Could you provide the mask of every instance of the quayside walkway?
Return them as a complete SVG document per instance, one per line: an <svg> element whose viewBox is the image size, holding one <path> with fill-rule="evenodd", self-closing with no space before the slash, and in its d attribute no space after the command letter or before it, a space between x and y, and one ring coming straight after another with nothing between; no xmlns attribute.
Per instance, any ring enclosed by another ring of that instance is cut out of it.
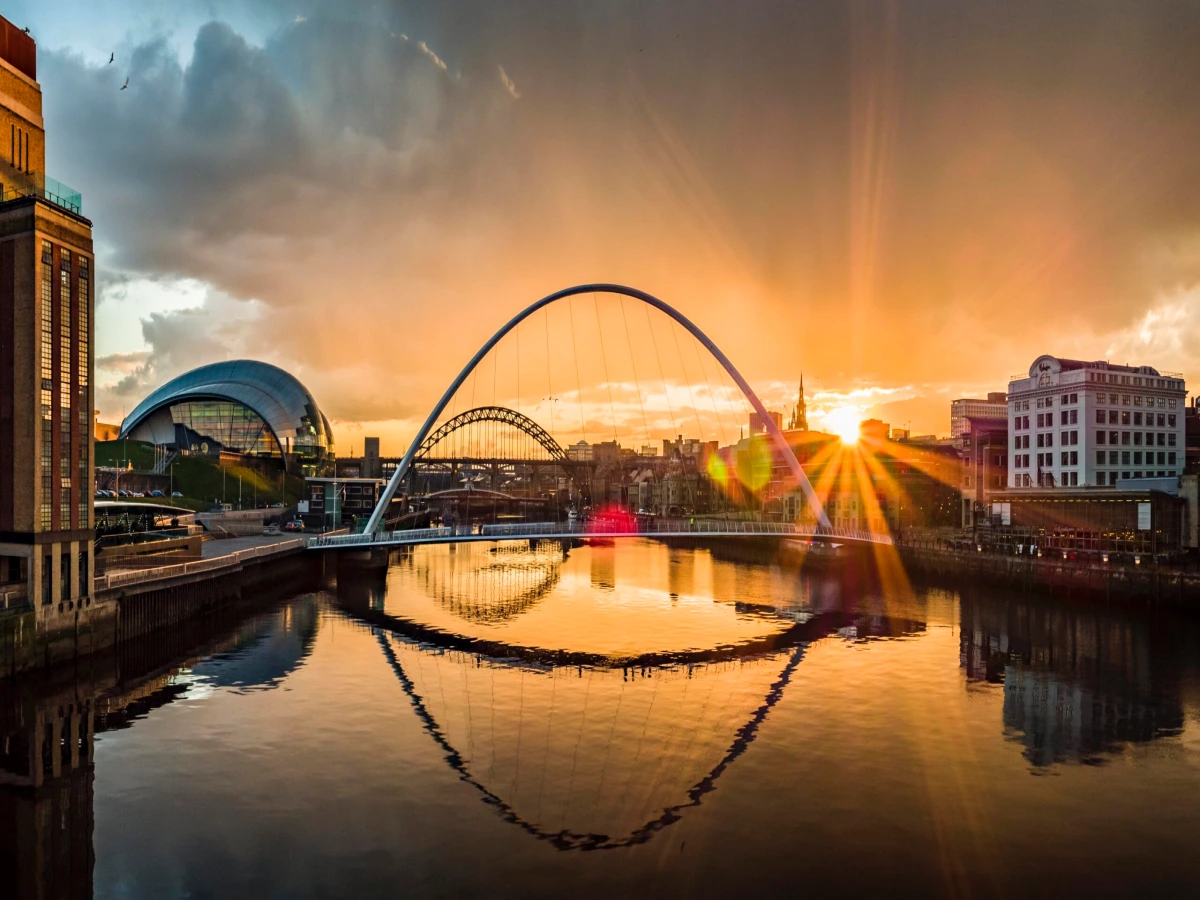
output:
<svg viewBox="0 0 1200 900"><path fill-rule="evenodd" d="M857 530L779 523L726 520L665 519L636 525L597 523L566 523L558 522L470 525L356 534L324 535L310 539L308 549L321 550L355 547L361 548L528 539L569 540L648 538L722 538L737 539L770 537L830 543L892 545L891 535Z"/></svg>
<svg viewBox="0 0 1200 900"><path fill-rule="evenodd" d="M114 572L95 578L94 595L101 598L118 591L125 592L160 588L225 575L239 570L248 562L280 557L296 553L304 549L306 542L303 538L262 537L258 538L234 538L205 542L202 546L203 559L182 563Z"/></svg>

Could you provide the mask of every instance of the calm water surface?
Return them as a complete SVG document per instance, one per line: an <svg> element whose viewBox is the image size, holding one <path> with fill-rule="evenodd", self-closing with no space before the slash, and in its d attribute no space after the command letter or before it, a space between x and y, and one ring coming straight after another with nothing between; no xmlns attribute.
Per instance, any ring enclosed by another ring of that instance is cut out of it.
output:
<svg viewBox="0 0 1200 900"><path fill-rule="evenodd" d="M0 780L0 823L13 832L0 881L14 896L213 897L851 894L865 892L967 896L1194 895L1200 879L1200 713L1196 626L1167 612L1128 611L982 591L967 594L911 587L896 573L880 585L842 574L808 574L791 565L737 562L648 542L563 550L558 544L423 548L397 559L384 580L355 579L298 597L147 673L127 658L70 689L28 691L8 704L48 723L70 693L94 710L94 762L33 789L20 783L20 730L10 724Z"/></svg>

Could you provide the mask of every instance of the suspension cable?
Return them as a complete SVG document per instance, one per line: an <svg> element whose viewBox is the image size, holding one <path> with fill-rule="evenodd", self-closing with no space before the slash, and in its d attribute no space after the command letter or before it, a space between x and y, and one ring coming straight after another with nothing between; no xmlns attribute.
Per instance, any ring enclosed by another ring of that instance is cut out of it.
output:
<svg viewBox="0 0 1200 900"><path fill-rule="evenodd" d="M671 331L674 338L678 356L688 388L693 410L698 428L701 441L704 441L704 430L701 423L690 378L687 373L680 346L678 336L678 328L675 322L671 322Z"/></svg>
<svg viewBox="0 0 1200 900"><path fill-rule="evenodd" d="M617 429L615 413L615 404L613 399L612 384L608 370L603 338L602 328L598 311L598 303L595 293L592 293L593 303L598 330L598 334L607 387L610 401L610 411L612 418L614 438L614 444L617 440Z"/></svg>
<svg viewBox="0 0 1200 900"><path fill-rule="evenodd" d="M640 380L637 373L635 356L632 345L631 336L627 319L624 302L624 297L622 294L619 299L627 340L639 403L643 420L646 441L649 443L651 440L643 399L640 388Z"/></svg>
<svg viewBox="0 0 1200 900"><path fill-rule="evenodd" d="M587 444L587 434L586 423L579 370L579 361L575 333L573 315L573 308L574 296L567 298L569 312L573 354L575 368L577 379L577 397L579 402L581 421L582 440Z"/></svg>
<svg viewBox="0 0 1200 900"><path fill-rule="evenodd" d="M665 396L672 425L672 434L679 434L674 417L673 409L670 398L668 386L665 377L665 371L662 364L661 356L658 349L656 336L653 327L649 311L649 306L644 306L648 326L655 351L661 378L663 382Z"/></svg>

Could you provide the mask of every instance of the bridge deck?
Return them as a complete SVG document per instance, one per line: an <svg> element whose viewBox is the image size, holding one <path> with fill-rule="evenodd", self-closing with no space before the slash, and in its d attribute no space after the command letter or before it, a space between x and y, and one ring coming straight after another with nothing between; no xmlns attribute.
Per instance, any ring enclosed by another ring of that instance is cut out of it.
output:
<svg viewBox="0 0 1200 900"><path fill-rule="evenodd" d="M373 534L348 534L315 537L309 541L308 548L319 550L351 546L370 547L533 539L566 540L649 538L732 538L773 537L833 543L848 543L892 545L891 535L856 530L829 528L808 528L788 523L771 523L701 520L667 520L634 529L597 527L592 523L572 525L560 522L462 526L378 532Z"/></svg>

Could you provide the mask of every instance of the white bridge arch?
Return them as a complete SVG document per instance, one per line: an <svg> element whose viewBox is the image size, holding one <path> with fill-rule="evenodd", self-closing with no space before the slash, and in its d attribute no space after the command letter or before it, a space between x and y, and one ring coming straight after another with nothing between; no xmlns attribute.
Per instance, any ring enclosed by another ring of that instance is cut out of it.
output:
<svg viewBox="0 0 1200 900"><path fill-rule="evenodd" d="M581 294L608 293L625 296L640 301L661 311L688 331L721 365L742 392L765 426L782 458L787 462L809 505L816 513L821 529L830 529L831 525L821 502L787 441L759 398L730 360L703 331L681 313L665 302L641 290L617 284L597 283L569 287L546 296L528 306L513 317L486 342L461 371L441 397L412 441L388 483L365 528L366 535L375 534L382 529L387 509L412 464L413 460L452 398L491 349L524 320L539 310L557 301Z"/></svg>

